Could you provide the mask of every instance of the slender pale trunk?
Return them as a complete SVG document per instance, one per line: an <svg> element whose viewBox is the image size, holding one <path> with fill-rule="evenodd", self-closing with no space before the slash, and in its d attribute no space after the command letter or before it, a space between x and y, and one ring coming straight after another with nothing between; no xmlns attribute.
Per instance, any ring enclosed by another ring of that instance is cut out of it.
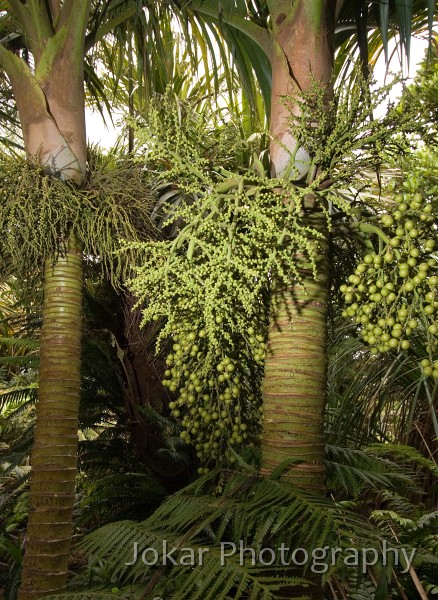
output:
<svg viewBox="0 0 438 600"><path fill-rule="evenodd" d="M69 551L72 534L72 514L74 502L78 441L78 411L79 407L82 312L82 285L83 269L81 244L67 222L65 231L60 231L60 245L45 262L43 320L40 351L39 395L36 410L36 426L31 458L30 508L21 586L18 593L18 600L29 600L66 590ZM79 185L83 183L86 167L86 147L83 58L85 34L91 0L36 2L23 3L18 0L9 0L7 4L14 17L21 25L34 60L33 70L18 56L0 45L0 63L9 77L19 113L28 160L38 165L49 175Z"/></svg>
<svg viewBox="0 0 438 600"><path fill-rule="evenodd" d="M292 463L282 476L300 487L321 492L324 487L324 452L323 419L326 389L326 325L328 293L327 235L325 217L316 209L308 214L309 224L324 234L318 265L319 276L315 281L310 270L304 264L301 272L304 283L287 290L276 290L269 334L269 350L266 362L263 392L264 420L262 439L262 473L267 474L284 461L291 459ZM299 108L292 98L299 96L301 90L306 91L316 82L322 86L329 86L332 77L334 56L332 39L334 30L333 2L329 0L299 0L293 4L280 0L272 14L273 32L275 51L272 59L273 79L271 130L273 137L271 155L273 175L284 176L296 144L287 124L292 110L296 115ZM285 95L290 99L284 104Z"/></svg>

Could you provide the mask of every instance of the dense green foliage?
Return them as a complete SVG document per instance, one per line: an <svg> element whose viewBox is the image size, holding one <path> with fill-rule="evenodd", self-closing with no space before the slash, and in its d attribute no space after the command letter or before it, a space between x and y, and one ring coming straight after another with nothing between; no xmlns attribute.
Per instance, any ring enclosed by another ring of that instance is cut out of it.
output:
<svg viewBox="0 0 438 600"><path fill-rule="evenodd" d="M334 100L318 89L298 100L301 116L289 115L297 140L310 156L309 179L294 182L269 178L268 133L252 130L255 113L263 120L263 112L248 58L253 56L265 103L270 104L270 67L258 44L226 21L237 7L237 20L248 12L252 25L270 29L269 1L223 0L219 21L198 18L214 1L183 3L155 3L116 30L117 44L105 42L95 56L107 63L109 84L130 112L148 106L143 119L128 122L130 152L134 127L138 140L136 159L90 152L88 180L80 191L22 162L0 161L0 433L0 596L14 600L19 582L28 506L29 452L32 445L37 384L40 277L43 260L60 252L72 226L82 239L87 263L78 478L74 516L76 544L71 555L71 592L58 598L190 598L274 600L312 591L312 572L286 569L279 562L266 566L232 556L222 565L220 543L275 548L282 543L311 552L317 547L380 548L384 540L394 547L418 550L410 573L379 560L374 566L321 563L327 597L375 600L417 598L419 593L437 594L437 526L436 315L436 155L430 150L408 160L416 145L413 131L429 144L434 135L436 111L436 69L425 73L417 88L408 90L400 106L381 120L372 118L373 107L390 88L370 94L366 84L343 86ZM314 496L280 480L286 464L262 479L253 464L262 417L261 386L272 290L299 282L303 269L315 275L321 232L312 225L312 214L324 212L329 233L333 292L330 318L326 464L328 497ZM134 3L94 1L87 47L134 10ZM196 82L190 81L199 59L216 61L215 46L222 33L232 49L247 97L237 88L235 72L213 68ZM402 42L408 46L411 4L380 3L356 23L364 67L367 19L379 11L381 23L397 14L402 20ZM160 565L166 543L179 557L208 548L204 565ZM337 37L342 53L349 52L354 3L344 2ZM171 5L185 33L202 44L175 54ZM128 564L134 542L158 552L158 565ZM104 87L89 61L86 65L88 89L98 102ZM227 82L230 107L213 105L209 95ZM129 285L139 302L134 314L127 314L136 300L122 292L121 275L131 274ZM341 320L337 283L351 278L341 291L349 302ZM387 177L396 182L386 186L386 165L403 163ZM190 95L191 102L175 102L173 95ZM22 289L36 286L22 301ZM21 325L12 324L19 313Z"/></svg>

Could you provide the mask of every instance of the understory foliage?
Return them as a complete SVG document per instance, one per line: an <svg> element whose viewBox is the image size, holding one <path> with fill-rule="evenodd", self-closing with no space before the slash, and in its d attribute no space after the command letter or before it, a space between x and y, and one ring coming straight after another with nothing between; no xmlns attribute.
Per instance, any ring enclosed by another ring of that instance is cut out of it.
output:
<svg viewBox="0 0 438 600"><path fill-rule="evenodd" d="M281 290L302 282L302 275L309 272L316 276L319 242L324 234L313 217L318 211L326 214L328 227L333 212L348 213L352 186L364 186L362 169L378 166L383 159L376 148L385 141L387 152L400 147L400 140L393 139L409 118L392 113L379 123L368 118L378 98L367 95L364 103L365 86L336 98L327 107L325 93L316 87L300 100L301 117L291 116L290 126L296 138L312 158L309 180L300 182L271 178L265 169L263 148L257 148L258 134L245 141L231 119L219 128L206 108L200 114L193 105L175 100L170 93L152 103L145 118L145 126L137 127L138 152L155 177L154 188L159 197L161 226L172 235L170 240L141 244L124 243L124 249L137 254L136 276L127 283L143 307L143 326L152 319L162 323L157 350L166 342L169 348L164 383L178 397L169 404L174 417L180 419L183 429L180 437L196 448L198 458L203 462L202 474L218 459L234 459L230 446L252 445L260 429L261 418L260 391L272 289Z"/></svg>
<svg viewBox="0 0 438 600"><path fill-rule="evenodd" d="M253 600L266 600L287 598L294 587L306 585L306 580L292 573L285 564L292 564L292 556L295 548L322 548L326 545L350 546L349 532L353 530L361 543L378 546L379 540L377 533L363 519L320 496L314 496L276 479L281 473L274 474L274 478L260 478L253 472L212 471L163 503L149 519L141 523L125 522L110 524L89 535L81 546L93 555L93 561L104 559L114 582L125 592L137 590L136 598L159 596L180 600L188 598L249 598ZM147 565L140 559L130 566L125 563L132 562L134 542L138 543L140 557L144 549L150 548L147 561L157 555L156 564ZM240 545L232 546L238 540L242 540L242 547L254 548L257 557L263 548L275 548L275 561L270 551L261 561L252 558L251 552L244 552L240 559ZM328 557L320 561L318 571L323 574L329 570ZM163 567L164 554L174 548L172 559ZM199 566L197 559L201 548L207 549ZM191 556L196 557L196 569L192 565ZM130 586L141 582L143 586L132 589ZM283 544L283 560L278 549ZM72 597L79 599L81 595L75 593Z"/></svg>
<svg viewBox="0 0 438 600"><path fill-rule="evenodd" d="M435 414L431 409L430 403L432 392L431 380L423 376L418 366L424 355L426 332L419 326L412 335L410 349L400 352L396 349L374 355L370 354L369 347L357 333L357 324L350 318L341 317L341 310L335 305L336 313L330 317L328 355L329 361L326 418L325 424L329 444L359 448L374 442L380 442L412 445L426 456L433 457L436 452L436 442L433 438L438 434L434 424ZM432 491L431 504L437 501ZM425 482L425 488L429 489L430 484Z"/></svg>
<svg viewBox="0 0 438 600"><path fill-rule="evenodd" d="M436 543L434 532L437 516L436 511L413 505L404 494L419 491L411 462L420 458L412 450L375 447L366 452L349 453L347 458L341 450L330 449L331 461L339 460L350 480L355 480L361 493L347 503L313 495L279 479L282 471L281 467L269 478L261 478L242 461L236 470L214 470L164 501L155 513L141 523L126 521L106 525L87 536L77 552L85 551L92 556L86 576L82 575L71 582L71 593L54 597L54 600L84 600L88 597L105 598L111 589L115 597L144 599L158 596L166 600L242 598L256 600L278 600L289 597L299 589L303 600L309 598L312 572L322 574L328 592L338 586L352 598L360 598L370 583L369 574L374 587L368 590L370 598L377 598L375 587L380 588L380 598L396 593L397 582L410 590L410 577L402 560L396 565L381 553L383 543L394 549L404 548L410 556L415 546L414 566L422 570L423 580L433 581L436 560L433 555ZM370 572L362 552L363 547L378 557ZM292 569L294 562L305 562L306 568ZM376 494L380 499L380 510L374 510ZM435 469L432 461L426 461L428 469ZM372 524L382 524L383 533ZM136 542L137 560L133 560ZM336 548L340 550L333 557L332 550Z"/></svg>
<svg viewBox="0 0 438 600"><path fill-rule="evenodd" d="M144 322L154 321L160 332L158 344L167 357L166 387L177 395L169 404L173 417L182 423L182 440L170 439L165 451L183 441L195 447L204 472L225 455L229 462L237 461L237 470L213 471L164 502L145 522L110 523L114 518L144 519L167 492L148 471L132 472L125 411L120 402L123 391L114 368L103 370L97 357L106 353L104 341L93 331L84 380L86 421L81 442L82 470L75 516L78 527L90 529L109 523L91 534L74 555L81 567L91 553L90 566L72 582L71 589L84 590L57 598L190 598L247 598L271 600L285 598L298 586L306 598L311 573L286 569L278 562L262 567L251 564L250 553L240 565L238 540L257 551L264 547L278 548L282 543L291 548L342 547L379 547L381 536L361 515L369 514L375 523L382 524L393 548L400 540L409 552L413 542L423 549L415 565L427 583L434 581L435 515L426 504L416 506L408 498L422 492L412 471L399 463L412 459L407 454L398 462L393 456L329 446L327 460L329 489L337 501L309 495L280 480L281 468L269 479L262 479L245 464L233 449L254 443L260 426L260 391L271 290L299 281L303 270L316 273L320 232L312 225L314 212L324 211L329 226L350 211L349 199L371 181L365 173L356 170L378 165L381 160L377 146L385 143L389 152L403 145L399 138L391 145L400 124L393 114L384 124L366 119L368 108L353 95L330 104L331 118L320 122L318 145L303 134L315 117L315 110L303 110L303 121L293 124L313 159L311 170L316 177L311 183L274 180L267 175L261 135L244 142L232 120L213 130L207 113L199 114L191 105L161 98L152 108L137 138L146 158L127 169L149 187L142 193L156 205L155 218L168 240L145 244L130 243L135 234L125 236L129 257L116 257L126 265L135 254L138 275L129 283L144 307ZM354 578L358 568L329 564L330 554L320 568L326 581L354 599L395 593L392 565L376 564L369 578ZM100 251L89 225L81 225L80 216L64 207L56 228L48 230L53 242L38 241L44 252L50 252L71 225L83 233L86 255L104 264L111 245ZM120 209L111 212L105 192L95 195L86 185L73 202L77 211L93 197L94 206L102 208L95 233L120 234L113 227ZM180 549L173 556L198 556L201 549L208 548L203 565L193 569L190 562L160 566L165 544ZM158 554L157 566L144 564L126 565L132 558L133 542ZM237 552L222 565L219 543L237 543ZM0 553L19 566L20 542ZM24 485L16 512L22 523L27 513ZM37 187L47 183L43 173L27 179ZM421 465L433 481L436 473L430 460ZM17 228L5 257L15 243L23 243ZM409 576L396 575L405 589L410 589ZM110 351L122 360L123 354L116 342ZM105 171L101 190L111 181L111 171ZM165 429L175 435L180 424L174 422ZM27 247L26 261L34 250L33 242ZM126 502L126 489L132 489L130 500ZM31 216L34 228L41 223ZM345 510L344 500L354 511ZM320 96L312 96L317 106Z"/></svg>
<svg viewBox="0 0 438 600"><path fill-rule="evenodd" d="M85 329L81 376L82 380L79 419L79 465L74 512L75 534L80 535L117 519L144 519L157 507L168 492L165 487L183 486L187 476L185 472L178 478L181 468L176 469L169 452L163 457L156 448L151 448L150 431L141 431L149 444L147 456L143 456L136 446L135 434L132 430L126 391L129 384L125 377L120 326L122 310L120 295L114 292L108 282L100 282L100 269L96 266L93 280L89 268L84 297ZM20 572L27 520L30 470L29 459L34 437L35 416L38 388L39 341L38 335L41 324L41 307L35 300L31 303L21 286L14 281L8 286L1 286L0 323L0 451L0 588L6 600L15 600L20 578ZM167 478L162 478L154 469L154 457L167 471ZM71 567L75 570L83 566L82 557L73 557ZM162 445L170 449L172 440L170 433ZM156 436L165 426L155 425L154 432ZM27 306L23 310L21 297ZM169 420L161 417L167 426Z"/></svg>
<svg viewBox="0 0 438 600"><path fill-rule="evenodd" d="M385 212L366 223L364 218L359 228L369 239L367 252L352 274L348 278L348 284L342 284L340 290L348 307L343 312L343 316L353 318L359 326L360 335L370 348L372 355L393 350L407 350L410 346L410 338L418 327L424 331L425 345L421 362L424 376L438 379L438 325L436 316L438 308L438 256L436 250L436 229L438 178L438 155L432 148L420 152L405 163L405 169L388 186Z"/></svg>
<svg viewBox="0 0 438 600"><path fill-rule="evenodd" d="M89 159L89 176L83 187L79 188L70 183L60 180L38 167L16 157L0 155L0 229L3 233L0 242L0 271L5 275L10 274L18 277L24 285L27 281L30 290L41 276L45 259L52 258L65 251L65 244L70 230L74 230L84 246L84 254L100 264L115 285L119 281L121 273L121 263L113 258L119 237L131 240L149 239L154 230L150 220L152 202L145 185L145 174L140 166L114 154L102 155L90 148Z"/></svg>

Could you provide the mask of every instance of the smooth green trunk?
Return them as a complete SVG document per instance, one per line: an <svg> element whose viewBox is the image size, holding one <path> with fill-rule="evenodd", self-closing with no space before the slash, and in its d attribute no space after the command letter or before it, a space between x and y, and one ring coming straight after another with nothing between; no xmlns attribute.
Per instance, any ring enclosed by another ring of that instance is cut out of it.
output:
<svg viewBox="0 0 438 600"><path fill-rule="evenodd" d="M308 225L316 228L324 234L317 263L318 275L316 281L310 268L301 268L302 284L274 294L269 334L268 349L263 386L263 402L264 416L261 449L262 453L261 474L268 475L283 462L284 468L281 478L299 487L318 494L324 494L325 466L325 442L323 429L326 392L326 379L327 357L326 350L329 280L327 230L326 215L320 213L310 215ZM289 576L305 577L312 587L294 587L289 593L288 598L310 598L314 600L323 600L324 596L320 575L309 570L304 573L298 566L290 571Z"/></svg>
<svg viewBox="0 0 438 600"><path fill-rule="evenodd" d="M326 326L328 295L328 265L326 257L327 245L325 241L318 263L318 279L314 279L311 270L302 269L303 285L299 285L274 295L269 336L269 353L266 361L263 394L264 419L262 441L262 474L268 474L279 465L288 460L293 462L285 470L283 477L297 486L321 493L324 488L324 444L323 427L326 386ZM316 217L321 221L320 228L324 228L325 215Z"/></svg>
<svg viewBox="0 0 438 600"><path fill-rule="evenodd" d="M17 600L30 600L52 593L59 593L65 590L67 580L69 552L72 533L72 514L74 501L78 443L78 417L80 384L83 265L81 247L75 236L71 234L65 255L60 255L54 264L50 259L45 263L43 321L41 335L39 390L35 436L31 456L32 471L30 489L30 505L27 534L28 538L22 574L22 581Z"/></svg>

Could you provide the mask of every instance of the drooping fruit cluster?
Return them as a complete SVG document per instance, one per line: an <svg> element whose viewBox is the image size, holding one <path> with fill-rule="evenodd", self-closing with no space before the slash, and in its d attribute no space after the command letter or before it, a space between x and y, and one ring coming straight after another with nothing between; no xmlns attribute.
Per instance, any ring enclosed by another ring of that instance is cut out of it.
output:
<svg viewBox="0 0 438 600"><path fill-rule="evenodd" d="M232 460L232 456L228 449L228 444L238 446L249 442L261 425L261 411L259 389L261 369L265 356L265 327L254 319L247 329L247 334L243 339L231 338L236 344L224 342L213 351L209 346L206 330L197 323L185 321L179 331L172 334L172 349L166 358L167 370L162 384L178 397L169 403L172 416L179 419L183 429L180 436L186 443L195 446L198 458L205 463L216 460L220 455ZM216 324L219 328L226 327L221 316L217 315ZM206 472L207 467L201 467L199 472Z"/></svg>
<svg viewBox="0 0 438 600"><path fill-rule="evenodd" d="M219 175L206 169L193 176L194 182L183 186L179 192L183 198L164 223L177 231L173 239L129 246L139 255L135 278L127 283L143 306L143 324L155 319L161 324L156 351L169 348L164 384L175 397L170 397L171 414L182 426L181 439L194 447L202 463L201 472L215 462L227 461L258 438L261 427L261 387L265 355L270 289L273 279L285 289L300 278L298 263L302 262L315 273L318 241L322 233L305 223L304 204L310 188L298 188L291 182L278 181L267 176L257 162L258 171L251 169L242 174ZM187 169L185 160L176 166L185 173Z"/></svg>
<svg viewBox="0 0 438 600"><path fill-rule="evenodd" d="M438 257L435 251L437 230L433 202L434 187L425 185L415 172L404 181L400 190L394 192L390 210L379 217L378 224L360 224L359 228L369 236L368 243L377 237L379 246L377 251L370 248L354 272L348 278L348 284L343 284L340 289L347 307L343 312L343 316L353 318L359 326L360 334L369 347L372 354L383 353L392 349L407 350L410 346L410 338L417 327L423 330L427 339L425 350L428 356L422 363L425 375L438 379L438 362L432 360L438 345L438 325L437 321L438 307Z"/></svg>
<svg viewBox="0 0 438 600"><path fill-rule="evenodd" d="M123 250L137 255L135 274L127 284L142 306L142 326L154 319L160 322L156 352L169 349L164 384L174 396L170 397L171 414L182 426L181 439L195 447L204 469L211 463L232 456L257 438L261 423L261 388L271 290L273 285L284 290L302 280L302 268L317 276L317 260L324 232L320 231L319 219L311 219L314 212L323 210L330 221L326 199L339 210L346 210L349 202L335 190L346 183L340 178L327 188L320 185L332 177L318 169L318 177L297 184L290 180L271 178L263 162L264 148L257 145L264 137L255 136L237 143L241 127L215 126L217 116L200 113L188 104L176 104L173 93L148 107L147 126L136 131L157 200L156 217L164 231L164 239L148 243L124 245ZM302 122L302 130L313 136L314 131Z"/></svg>
<svg viewBox="0 0 438 600"><path fill-rule="evenodd" d="M83 245L83 252L94 268L101 268L114 286L119 287L122 273L129 270L129 259L123 264L114 254L119 245L119 237L128 241L150 239L155 229L151 219L152 201L151 194L145 190L145 175L141 166L133 163L132 158L110 153L103 155L95 149L89 151L87 183L80 188L47 173L38 166L0 152L0 273L6 278L12 276L19 280L30 298L40 285L45 259L64 252L70 229L74 229Z"/></svg>

